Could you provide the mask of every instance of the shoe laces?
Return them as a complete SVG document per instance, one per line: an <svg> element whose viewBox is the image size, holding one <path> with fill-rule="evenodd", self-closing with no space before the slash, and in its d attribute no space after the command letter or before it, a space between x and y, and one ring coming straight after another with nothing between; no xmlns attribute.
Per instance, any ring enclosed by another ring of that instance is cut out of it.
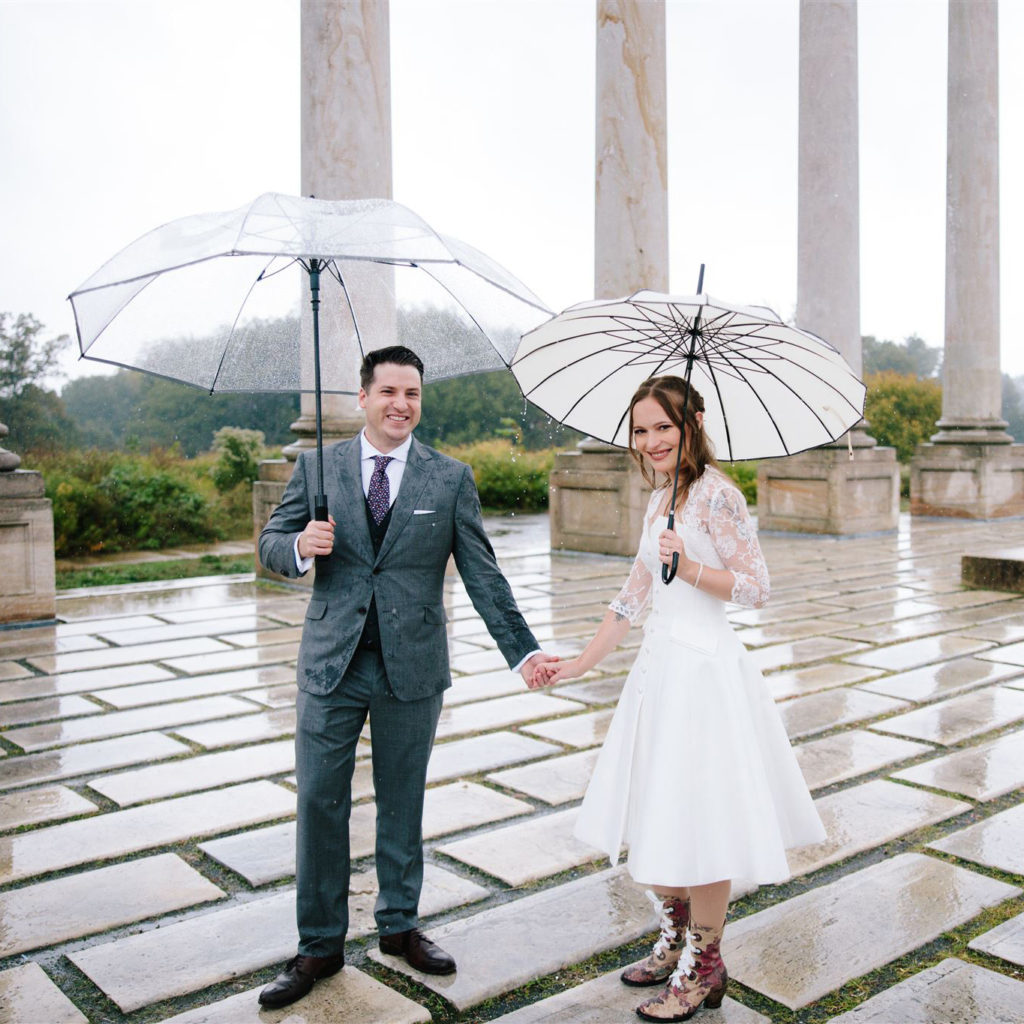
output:
<svg viewBox="0 0 1024 1024"><path fill-rule="evenodd" d="M651 890L646 890L645 895L652 904L659 915L659 925L661 932L653 948L653 956L658 956L667 952L678 939L678 931L666 905L666 901L659 897Z"/></svg>
<svg viewBox="0 0 1024 1024"><path fill-rule="evenodd" d="M701 952L694 944L691 935L687 932L684 945L681 951L680 958L669 980L669 986L679 986L684 976L689 978L696 973L698 966L697 955Z"/></svg>

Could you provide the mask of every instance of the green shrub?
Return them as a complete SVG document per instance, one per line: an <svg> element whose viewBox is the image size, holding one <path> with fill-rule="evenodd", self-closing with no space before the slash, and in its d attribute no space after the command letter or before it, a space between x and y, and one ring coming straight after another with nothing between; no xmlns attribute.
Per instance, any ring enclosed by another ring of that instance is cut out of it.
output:
<svg viewBox="0 0 1024 1024"><path fill-rule="evenodd" d="M886 371L867 375L865 381L867 388L865 414L871 435L882 445L894 447L900 462L908 462L913 455L917 444L925 441L936 432L936 424L941 415L942 391L940 382L933 378L919 379L915 376Z"/></svg>
<svg viewBox="0 0 1024 1024"><path fill-rule="evenodd" d="M743 494L748 506L756 506L757 500L757 483L758 461L745 461L743 462L724 462L719 464L722 471L731 478Z"/></svg>
<svg viewBox="0 0 1024 1024"><path fill-rule="evenodd" d="M445 449L447 453L471 466L483 506L494 510L527 512L545 510L548 505L548 480L553 464L555 449L540 451L525 451L505 440L494 439Z"/></svg>
<svg viewBox="0 0 1024 1024"><path fill-rule="evenodd" d="M250 485L258 478L259 463L264 447L264 436L263 431L226 426L214 432L212 449L218 460L210 471L217 490L222 494L244 483Z"/></svg>

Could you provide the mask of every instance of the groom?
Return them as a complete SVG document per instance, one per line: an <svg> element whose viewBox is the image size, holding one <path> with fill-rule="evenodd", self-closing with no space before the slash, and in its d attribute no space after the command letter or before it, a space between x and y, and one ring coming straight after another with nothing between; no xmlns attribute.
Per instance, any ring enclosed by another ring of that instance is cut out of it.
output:
<svg viewBox="0 0 1024 1024"><path fill-rule="evenodd" d="M380 949L429 974L454 973L455 960L419 931L417 911L424 870L421 829L427 766L445 690L450 684L442 581L452 555L467 591L508 664L530 684L535 666L552 658L541 653L499 569L482 525L480 506L470 467L418 443L411 434L420 420L423 363L409 348L394 346L367 353L361 366L359 399L367 424L358 437L329 446L324 453L324 486L333 515L326 522L313 520L315 481L312 450L301 454L282 500L259 537L259 559L265 567L288 578L303 575L320 555L299 651L296 741L298 953L258 998L263 1007L285 1007L309 992L315 981L341 970L348 922L350 785L359 735L369 713L377 813L375 857L379 889L375 910Z"/></svg>

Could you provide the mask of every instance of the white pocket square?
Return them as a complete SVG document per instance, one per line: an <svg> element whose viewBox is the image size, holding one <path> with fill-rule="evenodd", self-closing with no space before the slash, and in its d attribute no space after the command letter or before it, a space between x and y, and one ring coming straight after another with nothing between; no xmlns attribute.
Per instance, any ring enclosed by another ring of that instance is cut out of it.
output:
<svg viewBox="0 0 1024 1024"><path fill-rule="evenodd" d="M416 509L413 511L413 515L421 515L432 514L437 510L431 509Z"/></svg>

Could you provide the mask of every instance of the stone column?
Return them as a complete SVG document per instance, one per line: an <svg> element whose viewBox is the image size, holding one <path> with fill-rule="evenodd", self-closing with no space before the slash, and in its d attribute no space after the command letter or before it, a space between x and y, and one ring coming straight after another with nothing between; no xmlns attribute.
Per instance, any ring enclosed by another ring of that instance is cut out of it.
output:
<svg viewBox="0 0 1024 1024"><path fill-rule="evenodd" d="M856 0L801 0L799 64L798 259L797 323L835 346L857 374L862 372L862 346L860 332L857 17ZM759 528L817 533L846 534L896 529L898 519L899 473L893 448L878 448L862 420L847 440L784 459L762 461L758 476ZM856 457L849 458L848 439Z"/></svg>
<svg viewBox="0 0 1024 1024"><path fill-rule="evenodd" d="M323 199L392 198L389 29L389 0L301 0L301 193ZM300 419L291 425L298 439L284 449L285 459L263 462L254 490L254 522L257 535L281 497L298 453L315 445L315 408L313 394L302 394ZM355 435L365 422L355 396L326 395L322 396L324 443ZM309 354L311 370L312 322L307 287L301 296L303 351ZM327 315L320 318L321 341L326 345L326 332L341 328ZM353 347L353 370L358 364L358 355ZM378 333L374 347L383 344ZM257 567L261 575L273 575Z"/></svg>
<svg viewBox="0 0 1024 1024"><path fill-rule="evenodd" d="M644 289L668 291L668 245L665 20L664 0L598 0L596 49L595 284L596 298L613 298ZM629 453L589 438L574 451L557 455L550 481L551 547L615 554L634 554L646 503L646 487Z"/></svg>
<svg viewBox="0 0 1024 1024"><path fill-rule="evenodd" d="M942 416L929 443L919 446L911 465L911 510L913 514L990 518L1024 514L1024 445L1014 445L1001 416L999 249L998 64L997 0L949 3L947 114L946 294Z"/></svg>
<svg viewBox="0 0 1024 1024"><path fill-rule="evenodd" d="M51 620L56 617L56 599L53 516L51 502L45 496L41 473L19 469L20 457L0 447L0 567L0 624ZM0 423L0 441L7 436L8 428Z"/></svg>

